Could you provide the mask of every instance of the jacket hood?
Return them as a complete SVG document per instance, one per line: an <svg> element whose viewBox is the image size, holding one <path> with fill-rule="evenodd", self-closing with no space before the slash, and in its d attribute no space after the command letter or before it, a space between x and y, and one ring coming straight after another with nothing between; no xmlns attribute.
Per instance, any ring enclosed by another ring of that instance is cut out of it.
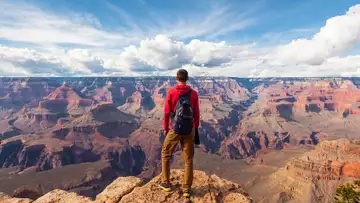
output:
<svg viewBox="0 0 360 203"><path fill-rule="evenodd" d="M175 91L179 92L177 93L181 95L186 93L190 90L190 86L186 85L178 85L176 86L175 87Z"/></svg>

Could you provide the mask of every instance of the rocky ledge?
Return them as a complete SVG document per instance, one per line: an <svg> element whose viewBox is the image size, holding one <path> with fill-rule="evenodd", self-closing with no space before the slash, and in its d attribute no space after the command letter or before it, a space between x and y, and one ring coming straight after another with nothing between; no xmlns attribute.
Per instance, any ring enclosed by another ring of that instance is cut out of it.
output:
<svg viewBox="0 0 360 203"><path fill-rule="evenodd" d="M0 193L0 203L75 203L120 203L169 202L192 202L197 203L204 202L208 203L223 202L249 203L253 201L239 185L226 180L222 179L215 175L208 176L205 172L199 171L194 171L193 195L191 200L184 199L181 194L180 185L183 173L181 170L173 170L171 173L172 182L174 186L173 192L169 193L164 193L157 186L160 176L156 177L146 184L144 185L142 180L136 177L120 177L112 183L101 193L93 200L87 197L80 196L75 193L61 190L54 190L35 200L28 198L11 197L4 194L5 193ZM22 193L22 197L26 197L26 195ZM30 191L28 197L32 196Z"/></svg>

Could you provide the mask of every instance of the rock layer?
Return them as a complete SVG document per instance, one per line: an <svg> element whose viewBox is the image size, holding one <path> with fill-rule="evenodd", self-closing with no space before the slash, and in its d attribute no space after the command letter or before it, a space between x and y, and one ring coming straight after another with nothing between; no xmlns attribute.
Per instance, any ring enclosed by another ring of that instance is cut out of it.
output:
<svg viewBox="0 0 360 203"><path fill-rule="evenodd" d="M360 177L359 169L360 167L360 157L358 153L360 146L345 139L340 139L338 140L321 142L315 149L289 161L284 168L273 174L271 178L276 183L280 185L283 191L298 202L332 202L334 193L338 184L346 182L351 179Z"/></svg>

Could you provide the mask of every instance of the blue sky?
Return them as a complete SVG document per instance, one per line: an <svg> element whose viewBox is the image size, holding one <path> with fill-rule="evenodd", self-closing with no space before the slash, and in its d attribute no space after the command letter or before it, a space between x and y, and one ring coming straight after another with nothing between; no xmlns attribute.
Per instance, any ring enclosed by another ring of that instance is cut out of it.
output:
<svg viewBox="0 0 360 203"><path fill-rule="evenodd" d="M30 0L5 0L0 2L0 7L5 8L5 12L0 13L0 76L84 76L91 75L108 76L171 75L179 68L187 68L192 75L216 75L247 77L299 76L325 76L329 75L350 76L360 76L360 5L358 0L329 1L323 0L175 0L168 1L160 0L54 0L50 1Z"/></svg>

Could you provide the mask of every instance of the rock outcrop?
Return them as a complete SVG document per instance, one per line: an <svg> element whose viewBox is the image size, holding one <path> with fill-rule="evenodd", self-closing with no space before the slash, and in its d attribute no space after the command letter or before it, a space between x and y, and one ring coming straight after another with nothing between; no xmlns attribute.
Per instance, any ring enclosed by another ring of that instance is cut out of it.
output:
<svg viewBox="0 0 360 203"><path fill-rule="evenodd" d="M12 197L3 193L0 192L0 203L29 203L33 202L33 200L26 198L18 198Z"/></svg>
<svg viewBox="0 0 360 203"><path fill-rule="evenodd" d="M271 175L272 180L282 188L283 192L287 193L290 197L298 202L332 202L334 193L338 184L343 183L354 178L359 178L360 159L359 153L360 146L350 142L349 140L343 139L321 142L314 150L310 151L299 157L293 159L288 162L285 167Z"/></svg>
<svg viewBox="0 0 360 203"><path fill-rule="evenodd" d="M251 198L247 196L243 189L238 185L229 181L224 180L215 175L208 176L203 172L199 171L195 171L194 176L194 180L192 192L193 192L191 201L195 203L198 202L207 202L211 203L220 202L232 202L243 203L252 202ZM182 200L187 200L181 197L181 192L180 188L181 180L183 173L179 170L174 170L171 174L171 180L175 187L174 191L171 193L164 193L157 187L157 183L160 179L160 177L157 177L144 186L139 188L135 188L133 192L123 197L120 202L123 203L158 202L178 202Z"/></svg>
<svg viewBox="0 0 360 203"><path fill-rule="evenodd" d="M180 187L180 183L183 173L181 170L173 170L171 174L171 179L174 186L173 191L169 193L165 193L156 185L160 178L161 177L156 177L148 183L144 185L141 179L134 177L121 177L117 179L93 200L89 198L78 195L72 192L68 192L61 190L54 190L35 200L15 198L0 193L0 203L7 203L72 203L76 202L79 203L134 203L139 202L143 203L162 202L177 202L210 203L224 202L231 203L249 203L254 202L239 185L226 180L224 180L215 175L208 176L208 175L201 171L194 171L194 180L191 199L182 198Z"/></svg>
<svg viewBox="0 0 360 203"><path fill-rule="evenodd" d="M119 202L123 196L124 196L130 193L136 187L142 186L143 182L141 179L134 177L120 177L108 186L105 189L105 190L96 197L96 202L101 203L106 203Z"/></svg>
<svg viewBox="0 0 360 203"><path fill-rule="evenodd" d="M93 201L89 198L81 196L73 192L68 192L61 190L54 190L50 192L41 197L33 202L34 203L69 203L73 202L80 203L89 203Z"/></svg>
<svg viewBox="0 0 360 203"><path fill-rule="evenodd" d="M242 114L242 118L238 124L235 131L223 142L220 151L228 157L242 159L251 156L256 156L257 152L268 148L277 149L282 149L288 145L315 145L328 137L339 138L343 137L356 138L356 134L360 129L357 124L359 119L358 115L360 103L360 91L352 81L348 80L322 79L304 79L303 81L289 80L277 81L275 80L266 87L256 89L258 96L257 100Z"/></svg>
<svg viewBox="0 0 360 203"><path fill-rule="evenodd" d="M114 102L112 93L110 89L112 86L112 82L108 82L107 85L101 88L97 88L95 91L95 93L92 97L94 100L100 103L104 102L108 103L112 103Z"/></svg>
<svg viewBox="0 0 360 203"><path fill-rule="evenodd" d="M15 137L4 140L0 145L0 168L4 168L16 166L21 170L35 166L38 171L44 171L60 167L65 165L82 163L87 162L94 162L99 160L110 159L114 165L129 172L140 173L134 171L141 171L142 166L142 162L145 158L143 152L139 147L130 145L126 140L122 140L122 138L127 138L139 125L137 121L131 116L120 111L113 104L100 104L93 107L85 114L73 120L69 123L59 124L49 133L43 133L36 135L32 135Z"/></svg>

